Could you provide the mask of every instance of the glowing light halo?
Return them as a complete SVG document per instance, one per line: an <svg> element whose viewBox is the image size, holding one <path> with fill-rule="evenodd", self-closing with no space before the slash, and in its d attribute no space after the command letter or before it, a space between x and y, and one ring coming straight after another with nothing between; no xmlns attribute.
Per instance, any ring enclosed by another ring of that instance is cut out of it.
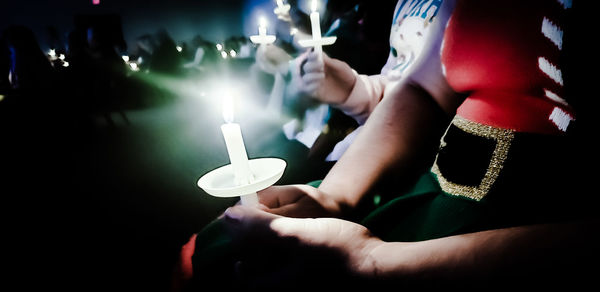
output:
<svg viewBox="0 0 600 292"><path fill-rule="evenodd" d="M206 116L206 118L217 123L223 123L222 107L223 103L222 98L227 90L230 95L234 97L235 121L243 121L245 125L251 125L255 123L262 123L274 125L278 125L283 124L297 117L290 114L284 111L278 116L267 114L255 114L265 112L265 107L264 100L254 93L259 92L246 78L233 76L226 74L216 74L210 77L198 78L191 77L187 78L179 78L166 75L149 72L147 73L135 75L137 79L150 85L154 86L158 86L183 100L198 100L202 105L197 108L198 115Z"/></svg>

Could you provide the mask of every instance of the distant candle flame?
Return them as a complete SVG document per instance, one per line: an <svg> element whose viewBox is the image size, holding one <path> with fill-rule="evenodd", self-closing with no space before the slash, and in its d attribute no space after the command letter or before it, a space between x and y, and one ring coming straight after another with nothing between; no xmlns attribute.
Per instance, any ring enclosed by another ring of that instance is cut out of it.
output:
<svg viewBox="0 0 600 292"><path fill-rule="evenodd" d="M131 70L135 71L139 71L139 68L137 63L129 63L129 65L131 69Z"/></svg>
<svg viewBox="0 0 600 292"><path fill-rule="evenodd" d="M233 123L234 119L234 105L233 96L231 96L230 92L225 92L225 94L222 99L222 107L223 107L222 111L223 117L226 123Z"/></svg>
<svg viewBox="0 0 600 292"><path fill-rule="evenodd" d="M267 26L267 21L265 17L260 17L259 20L259 27L266 28Z"/></svg>

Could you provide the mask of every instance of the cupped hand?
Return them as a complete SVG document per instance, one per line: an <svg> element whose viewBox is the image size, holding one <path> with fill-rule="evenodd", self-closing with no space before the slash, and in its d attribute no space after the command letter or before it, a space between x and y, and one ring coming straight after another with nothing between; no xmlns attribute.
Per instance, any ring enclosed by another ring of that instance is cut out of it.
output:
<svg viewBox="0 0 600 292"><path fill-rule="evenodd" d="M300 218L319 217L338 217L342 215L340 208L333 199L316 188L308 185L287 185L283 186L272 186L262 191L258 192L260 205L262 209L268 212L284 216Z"/></svg>
<svg viewBox="0 0 600 292"><path fill-rule="evenodd" d="M224 217L227 227L242 248L242 255L236 267L240 280L249 281L254 285L270 285L276 282L280 284L287 282L291 283L313 279L321 277L325 273L345 278L359 277L368 278L373 275L374 266L371 254L373 250L383 243L380 239L376 238L363 226L349 221L333 218L318 218L314 219L285 217L254 208L243 206L235 206L226 210Z"/></svg>

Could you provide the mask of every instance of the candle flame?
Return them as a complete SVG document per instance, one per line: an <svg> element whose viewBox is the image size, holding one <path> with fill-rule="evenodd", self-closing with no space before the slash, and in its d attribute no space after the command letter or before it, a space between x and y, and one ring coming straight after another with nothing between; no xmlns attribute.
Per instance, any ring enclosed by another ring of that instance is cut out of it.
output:
<svg viewBox="0 0 600 292"><path fill-rule="evenodd" d="M226 123L233 123L234 119L234 105L233 98L230 94L229 92L226 92L222 99L223 105L222 103L223 108L222 111L223 117Z"/></svg>
<svg viewBox="0 0 600 292"><path fill-rule="evenodd" d="M267 21L265 17L260 17L259 20L259 27L266 28L267 24Z"/></svg>
<svg viewBox="0 0 600 292"><path fill-rule="evenodd" d="M318 1L319 0L312 0L311 5L311 10L312 12L316 12L317 11Z"/></svg>

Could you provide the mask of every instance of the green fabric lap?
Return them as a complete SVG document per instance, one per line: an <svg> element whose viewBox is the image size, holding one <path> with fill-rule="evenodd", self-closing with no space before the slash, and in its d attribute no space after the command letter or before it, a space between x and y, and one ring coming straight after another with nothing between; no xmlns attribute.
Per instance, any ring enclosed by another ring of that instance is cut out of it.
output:
<svg viewBox="0 0 600 292"><path fill-rule="evenodd" d="M421 176L411 190L393 199L374 210L360 222L368 228L377 236L386 241L416 241L436 238L456 233L470 225L478 217L480 210L478 202L450 195L441 190L435 174L429 172Z"/></svg>

